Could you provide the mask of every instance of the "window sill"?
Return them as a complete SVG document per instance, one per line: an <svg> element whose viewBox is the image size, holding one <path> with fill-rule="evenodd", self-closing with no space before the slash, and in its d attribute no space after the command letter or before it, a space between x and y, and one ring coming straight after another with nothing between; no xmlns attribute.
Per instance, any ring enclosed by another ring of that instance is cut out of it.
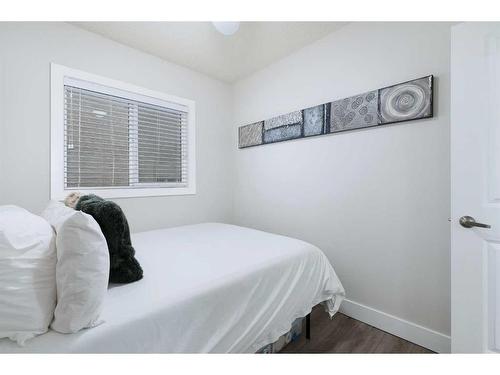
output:
<svg viewBox="0 0 500 375"><path fill-rule="evenodd" d="M158 188L135 188L129 189L125 188L119 189L111 189L113 188L105 189L67 189L51 192L51 199L58 200L64 200L67 196L69 194L73 192L79 192L83 195L90 194L94 194L106 199L111 198L129 198L144 197L169 196L196 195L196 187L188 187L170 188L160 187Z"/></svg>

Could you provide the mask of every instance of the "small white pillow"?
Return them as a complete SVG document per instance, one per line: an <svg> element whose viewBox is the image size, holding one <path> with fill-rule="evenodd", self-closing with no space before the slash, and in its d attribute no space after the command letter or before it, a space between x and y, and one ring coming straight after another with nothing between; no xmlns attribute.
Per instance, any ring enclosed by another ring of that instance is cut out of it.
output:
<svg viewBox="0 0 500 375"><path fill-rule="evenodd" d="M7 337L21 345L27 340L35 336L46 332L52 319L56 302L56 287L55 274L56 260L55 237L53 230L45 220L17 206L0 206L0 338Z"/></svg>
<svg viewBox="0 0 500 375"><path fill-rule="evenodd" d="M85 328L90 328L102 323L99 319L107 291L110 265L108 247L104 236L99 226L92 216L68 207L58 201L51 201L42 215L54 228L56 232L57 263L56 270L57 296L57 303L51 328L62 333L73 333Z"/></svg>

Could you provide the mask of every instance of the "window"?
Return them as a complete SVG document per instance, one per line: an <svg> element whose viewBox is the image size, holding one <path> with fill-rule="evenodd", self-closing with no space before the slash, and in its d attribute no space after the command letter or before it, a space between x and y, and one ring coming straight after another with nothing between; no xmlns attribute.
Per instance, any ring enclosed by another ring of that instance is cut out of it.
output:
<svg viewBox="0 0 500 375"><path fill-rule="evenodd" d="M84 193L93 193L109 198L141 196L188 194L195 194L194 135L194 102L174 97L53 64L51 82L52 109L51 130L51 195L53 199L63 199L70 191L80 191Z"/></svg>

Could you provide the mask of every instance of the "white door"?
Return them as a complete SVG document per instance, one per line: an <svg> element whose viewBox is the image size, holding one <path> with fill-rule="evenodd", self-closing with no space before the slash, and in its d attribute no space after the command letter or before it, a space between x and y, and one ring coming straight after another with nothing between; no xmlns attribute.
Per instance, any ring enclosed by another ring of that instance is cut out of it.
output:
<svg viewBox="0 0 500 375"><path fill-rule="evenodd" d="M451 37L451 183L452 190L451 223L451 327L452 352L500 352L500 23L465 23L453 26ZM489 224L491 228L472 226L474 218L477 223ZM470 216L462 219L464 226L460 224L460 218Z"/></svg>

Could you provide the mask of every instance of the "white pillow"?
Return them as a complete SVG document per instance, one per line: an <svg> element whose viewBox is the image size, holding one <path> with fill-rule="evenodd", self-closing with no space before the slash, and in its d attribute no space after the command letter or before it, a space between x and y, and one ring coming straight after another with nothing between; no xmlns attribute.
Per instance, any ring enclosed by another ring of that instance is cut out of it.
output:
<svg viewBox="0 0 500 375"><path fill-rule="evenodd" d="M90 328L102 323L99 319L107 291L110 265L108 247L104 236L99 226L92 216L65 206L61 202L51 201L42 215L54 228L56 232L57 263L56 270L57 296L57 303L51 328L62 333L73 333L85 328Z"/></svg>
<svg viewBox="0 0 500 375"><path fill-rule="evenodd" d="M37 335L45 333L53 318L54 309L56 302L56 287L55 274L56 260L55 237L53 230L45 220L17 206L0 206L0 338L7 337L21 345L27 340Z"/></svg>

